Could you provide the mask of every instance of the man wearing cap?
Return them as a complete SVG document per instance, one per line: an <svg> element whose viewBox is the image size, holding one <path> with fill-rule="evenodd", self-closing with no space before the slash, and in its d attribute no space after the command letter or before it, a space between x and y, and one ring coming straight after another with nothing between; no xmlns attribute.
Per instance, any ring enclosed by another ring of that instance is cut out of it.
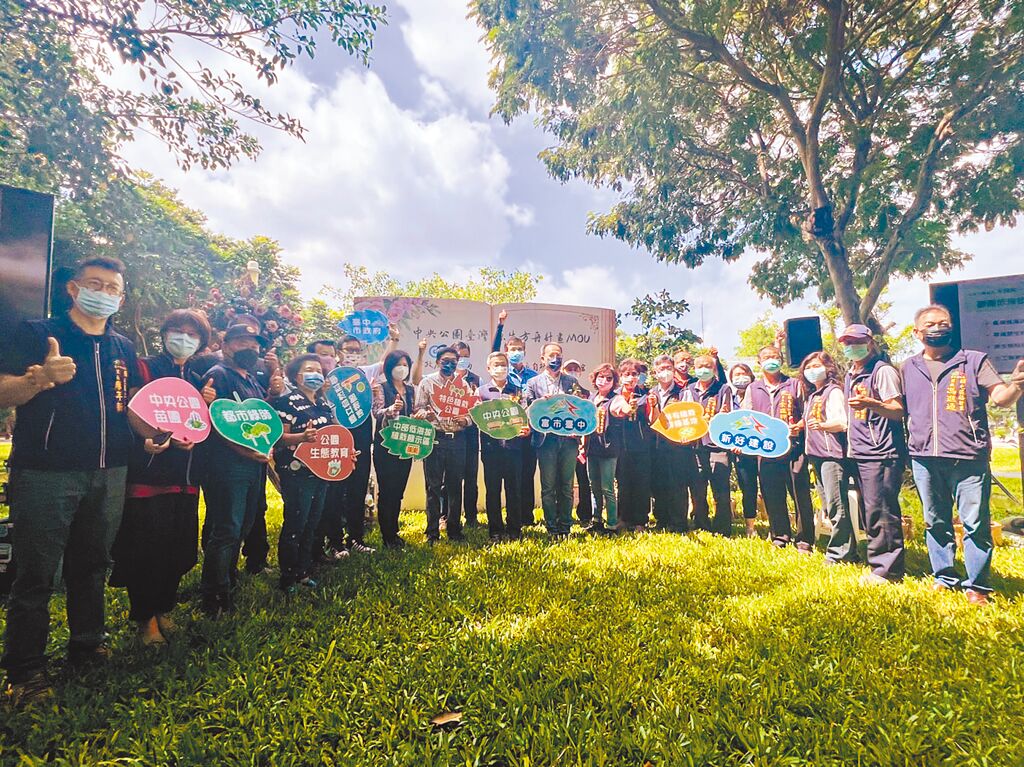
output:
<svg viewBox="0 0 1024 767"><path fill-rule="evenodd" d="M903 363L902 370L908 413L908 443L914 480L922 502L926 527L926 541L936 589L964 589L970 602L981 606L989 601L989 577L992 555L990 498L992 477L990 467L991 442L986 407L988 400L1001 407L1010 407L1019 400L1024 390L1024 358L1018 362L1006 384L984 352L954 348L952 316L944 306L929 305L915 313L914 336L924 345L922 352ZM962 580L955 567L956 544L953 527L954 499L964 530L963 550L967 577Z"/></svg>
<svg viewBox="0 0 1024 767"><path fill-rule="evenodd" d="M867 536L867 563L871 571L862 577L863 582L884 584L902 580L904 573L904 543L899 495L906 462L906 447L902 420L904 416L903 393L899 372L883 359L868 327L861 324L851 324L837 338L850 367L845 378L844 390L848 407L848 457L853 465L861 495L864 525Z"/></svg>
<svg viewBox="0 0 1024 767"><path fill-rule="evenodd" d="M249 533L257 516L264 491L267 457L255 451L230 442L215 432L202 445L204 459L210 468L202 484L206 507L206 534L201 582L204 612L215 618L231 608L230 592L234 581L240 545ZM279 368L275 370L268 382L269 391L259 384L255 376L261 345L266 343L256 323L247 321L232 325L224 333L222 346L223 360L205 373L206 388L214 390L217 399L244 400L251 398L262 399L279 396L285 389Z"/></svg>

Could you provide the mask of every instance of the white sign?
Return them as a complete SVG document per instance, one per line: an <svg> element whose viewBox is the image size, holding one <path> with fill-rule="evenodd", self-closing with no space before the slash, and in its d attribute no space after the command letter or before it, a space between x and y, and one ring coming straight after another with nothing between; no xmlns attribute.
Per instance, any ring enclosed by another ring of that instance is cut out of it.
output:
<svg viewBox="0 0 1024 767"><path fill-rule="evenodd" d="M1024 274L987 279L958 282L958 294L960 317L961 346L965 349L973 349L986 352L999 373L1010 373L1018 361L1024 357Z"/></svg>

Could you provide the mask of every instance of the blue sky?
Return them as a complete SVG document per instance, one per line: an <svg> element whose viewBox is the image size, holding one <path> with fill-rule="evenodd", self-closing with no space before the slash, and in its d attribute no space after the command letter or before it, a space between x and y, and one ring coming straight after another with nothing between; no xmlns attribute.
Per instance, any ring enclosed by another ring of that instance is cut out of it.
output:
<svg viewBox="0 0 1024 767"><path fill-rule="evenodd" d="M538 301L611 307L625 313L635 296L665 288L692 304L687 324L701 334L701 305L705 340L729 352L736 344L738 331L771 306L757 297L746 281L754 256L745 256L731 264L709 263L696 270L663 265L617 241L586 235L587 213L609 209L615 194L580 183L562 184L550 178L536 154L552 142L526 116L509 126L488 115L492 99L487 87L488 58L477 27L466 18L465 0L399 0L390 5L389 24L379 32L369 70L326 43L315 61L301 61L267 92L264 101L301 119L308 131L305 143L271 131L257 131L265 149L259 158L220 172L180 171L162 147L143 137L129 150L129 159L178 188L185 202L204 211L215 229L238 238L261 234L279 239L289 261L302 269L302 290L311 297L324 285L343 286L342 264L347 261L390 272L399 278L416 278L437 271L457 279L483 266L528 270L542 276ZM961 239L956 245L976 255L964 272L934 280L994 276L1024 270L1024 238L1019 229L999 229ZM895 283L890 290L894 322L907 323L915 307L928 300L926 281ZM811 314L807 301L773 312L780 318Z"/></svg>

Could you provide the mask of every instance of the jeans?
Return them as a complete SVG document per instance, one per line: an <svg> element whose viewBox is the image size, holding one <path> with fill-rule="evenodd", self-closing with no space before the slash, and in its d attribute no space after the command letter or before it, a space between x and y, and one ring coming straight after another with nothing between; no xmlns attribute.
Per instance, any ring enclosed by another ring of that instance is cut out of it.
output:
<svg viewBox="0 0 1024 767"><path fill-rule="evenodd" d="M324 506L328 482L310 474L304 475L282 470L280 477L283 500L283 520L279 538L278 551L281 586L289 586L309 575L312 569L312 555L317 529Z"/></svg>
<svg viewBox="0 0 1024 767"><path fill-rule="evenodd" d="M489 536L493 538L505 534L518 537L521 531L520 511L521 507L521 456L518 449L490 448L482 453L485 487L485 502ZM506 521L502 520L502 490L504 486L505 497Z"/></svg>
<svg viewBox="0 0 1024 767"><path fill-rule="evenodd" d="M741 492L742 513L745 519L755 519L757 515L758 476L758 459L754 456L734 454L730 456L730 461L735 468L738 486Z"/></svg>
<svg viewBox="0 0 1024 767"><path fill-rule="evenodd" d="M105 641L104 587L110 560L110 551L121 521L125 489L126 467L85 471L53 471L14 469L10 479L11 517L14 526L12 535L17 571L9 597L3 663L11 683L20 683L46 668L46 648L49 631L49 601L63 559L63 575L67 591L67 615L70 632L69 651L93 649Z"/></svg>
<svg viewBox="0 0 1024 767"><path fill-rule="evenodd" d="M618 519L615 489L615 481L617 456L603 457L588 456L587 469L593 496L593 511L592 522L599 527L604 524L604 512L607 511L607 526L612 527L617 525Z"/></svg>
<svg viewBox="0 0 1024 767"><path fill-rule="evenodd" d="M210 471L203 484L203 491L206 502L204 557L201 580L204 599L207 603L217 602L226 607L232 585L241 543L250 532L259 509L260 499L265 490L262 484L264 475L262 464L239 457L222 461L215 471Z"/></svg>
<svg viewBox="0 0 1024 767"><path fill-rule="evenodd" d="M449 539L461 539L462 521L462 484L465 465L465 435L460 432L449 438L438 431L438 441L430 454L422 461L426 488L427 521L426 536L428 540L438 540L441 515L441 497L444 492L448 512L446 529Z"/></svg>
<svg viewBox="0 0 1024 767"><path fill-rule="evenodd" d="M983 593L990 593L989 579L993 550L990 503L992 478L987 457L971 460L943 458L912 458L912 469L914 480L922 502L926 528L926 540L931 565L936 581L950 588L961 587ZM967 577L961 581L955 566L956 543L953 526L953 500L964 528L964 555Z"/></svg>
<svg viewBox="0 0 1024 767"><path fill-rule="evenodd" d="M568 534L571 528L573 503L573 482L578 451L578 444L575 439L548 434L537 450L537 458L540 469L542 504L545 525L549 534Z"/></svg>
<svg viewBox="0 0 1024 767"><path fill-rule="evenodd" d="M729 453L721 451L714 451L704 448L696 448L697 480L694 486L693 494L694 518L703 517L704 522L708 520L709 514L707 491L710 485L716 513L708 526L711 532L725 536L730 536L732 525L732 506L729 482L730 466Z"/></svg>
<svg viewBox="0 0 1024 767"><path fill-rule="evenodd" d="M905 554L899 496L905 466L902 458L874 461L856 460L856 470L862 499L864 528L868 537L867 550L867 564L875 574L890 580L897 581L903 578L905 570Z"/></svg>
<svg viewBox="0 0 1024 767"><path fill-rule="evenodd" d="M846 459L834 459L812 456L808 457L814 468L818 485L818 492L825 513L831 524L832 528L825 554L827 560L831 562L857 562L859 558L849 502L847 483L853 469L852 462Z"/></svg>

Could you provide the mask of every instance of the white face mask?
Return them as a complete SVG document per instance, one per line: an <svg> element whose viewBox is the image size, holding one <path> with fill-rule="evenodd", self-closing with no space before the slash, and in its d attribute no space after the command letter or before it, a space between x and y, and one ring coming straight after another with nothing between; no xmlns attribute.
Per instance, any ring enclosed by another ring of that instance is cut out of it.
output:
<svg viewBox="0 0 1024 767"><path fill-rule="evenodd" d="M659 370L656 375L659 382L666 384L674 380L674 371L670 369L664 370Z"/></svg>
<svg viewBox="0 0 1024 767"><path fill-rule="evenodd" d="M507 377L508 368L505 366L497 366L492 369L492 377L500 379L503 379Z"/></svg>
<svg viewBox="0 0 1024 767"><path fill-rule="evenodd" d="M738 388L743 388L750 384L752 380L749 376L743 375L738 375L731 378L732 385Z"/></svg>
<svg viewBox="0 0 1024 767"><path fill-rule="evenodd" d="M343 352L343 360L346 366L359 366L365 364L366 360L366 353L361 351L359 352Z"/></svg>
<svg viewBox="0 0 1024 767"><path fill-rule="evenodd" d="M186 333L177 331L169 331L166 335L164 347L169 354L176 359L185 359L191 357L197 350L199 346L199 340Z"/></svg>
<svg viewBox="0 0 1024 767"><path fill-rule="evenodd" d="M392 379L395 380L404 381L407 377L409 373L409 367L405 365L397 365L392 370Z"/></svg>

